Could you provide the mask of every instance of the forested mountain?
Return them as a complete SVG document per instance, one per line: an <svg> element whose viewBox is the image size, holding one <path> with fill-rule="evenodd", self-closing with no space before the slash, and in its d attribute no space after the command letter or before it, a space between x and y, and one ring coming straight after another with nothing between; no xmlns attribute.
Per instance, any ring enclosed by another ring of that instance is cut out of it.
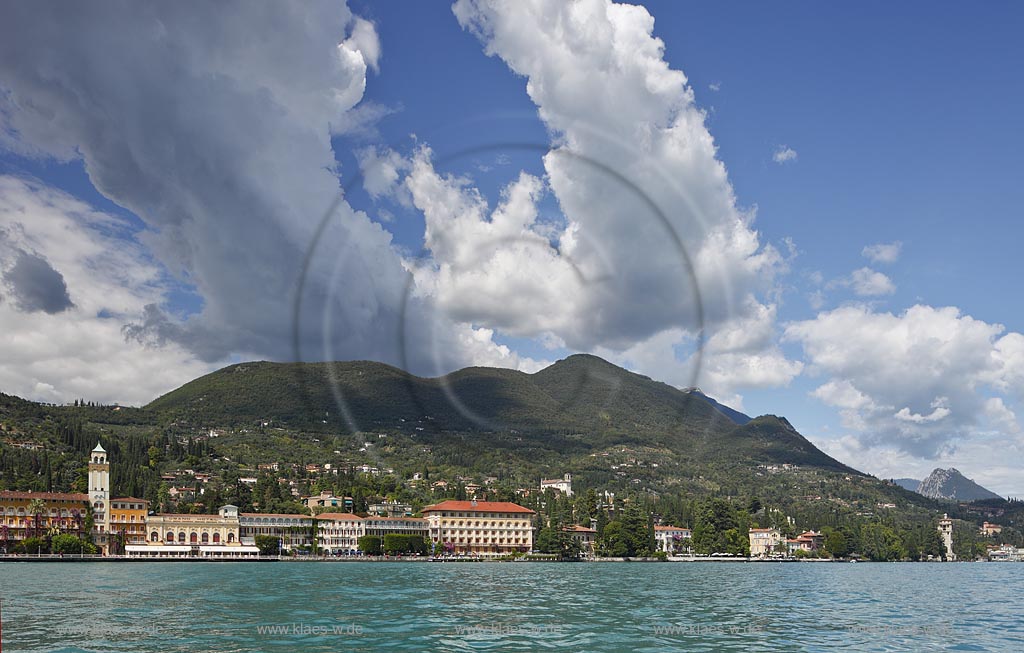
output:
<svg viewBox="0 0 1024 653"><path fill-rule="evenodd" d="M367 361L290 364L259 362L234 365L194 380L140 408L92 405L86 400L67 406L43 405L0 394L0 488L65 491L84 488L86 455L99 439L111 455L114 493L148 498L158 508L167 508L169 487L194 487L197 497L173 508L213 512L222 501L259 509L295 510L295 495L328 490L352 497L363 509L374 497L399 499L417 506L442 498L465 498L474 484L480 497L520 500L543 479L573 474L574 489L592 496L630 497L681 521L693 501L719 497L768 508L810 529L859 521L925 524L939 512L958 510L850 468L819 450L780 416L751 418L721 405L695 389L681 390L620 368L594 356L576 354L534 374L479 367L464 369L440 378L420 378L387 365ZM195 481L199 472L210 475L210 481Z"/></svg>

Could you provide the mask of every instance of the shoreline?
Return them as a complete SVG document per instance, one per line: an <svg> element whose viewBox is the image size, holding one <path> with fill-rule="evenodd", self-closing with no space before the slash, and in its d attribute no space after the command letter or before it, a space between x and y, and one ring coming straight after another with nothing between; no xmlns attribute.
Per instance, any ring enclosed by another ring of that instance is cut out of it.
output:
<svg viewBox="0 0 1024 653"><path fill-rule="evenodd" d="M574 560L530 559L519 558L514 560L478 557L448 558L381 556L312 557L267 556L256 558L222 558L178 557L156 558L113 556L60 556L47 554L38 556L28 555L0 555L0 563L49 563L245 563L276 563L280 562L311 563L426 563L449 564L476 563L621 563L751 563L759 564L772 563L826 563L843 564L862 563L871 561L851 560L778 558L773 559L734 557L675 556L664 560L657 558L597 558ZM921 564L923 562L901 561L889 561L884 564ZM981 560L956 562L993 562ZM935 564L933 560L922 564Z"/></svg>

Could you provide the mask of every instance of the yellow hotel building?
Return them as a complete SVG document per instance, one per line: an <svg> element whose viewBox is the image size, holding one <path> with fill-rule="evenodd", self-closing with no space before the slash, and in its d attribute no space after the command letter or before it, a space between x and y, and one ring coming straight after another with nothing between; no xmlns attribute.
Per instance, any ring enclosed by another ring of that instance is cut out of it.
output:
<svg viewBox="0 0 1024 653"><path fill-rule="evenodd" d="M34 535L41 536L54 527L64 533L81 534L89 503L88 494L40 492L5 491L0 491L0 550L6 546L9 551L17 542ZM41 508L38 514L38 525L32 502L37 500L40 502Z"/></svg>
<svg viewBox="0 0 1024 653"><path fill-rule="evenodd" d="M422 513L427 520L430 540L451 553L468 555L497 556L517 552L529 552L533 546L533 521L534 511L510 502L460 501L446 501L423 509Z"/></svg>
<svg viewBox="0 0 1024 653"><path fill-rule="evenodd" d="M124 535L124 544L145 544L147 539L146 520L148 514L149 502L145 500L132 497L110 499L110 534L116 534L120 533Z"/></svg>

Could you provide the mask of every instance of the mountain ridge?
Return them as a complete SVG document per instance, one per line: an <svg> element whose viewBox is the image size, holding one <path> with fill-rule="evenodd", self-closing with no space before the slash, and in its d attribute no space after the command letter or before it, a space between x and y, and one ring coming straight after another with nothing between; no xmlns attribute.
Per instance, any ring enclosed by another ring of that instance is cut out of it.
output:
<svg viewBox="0 0 1024 653"><path fill-rule="evenodd" d="M983 487L979 484L964 476L958 469L952 467L948 469L937 468L926 478L922 480L916 491L927 498L963 501L976 501L990 499L1002 499L1003 497Z"/></svg>

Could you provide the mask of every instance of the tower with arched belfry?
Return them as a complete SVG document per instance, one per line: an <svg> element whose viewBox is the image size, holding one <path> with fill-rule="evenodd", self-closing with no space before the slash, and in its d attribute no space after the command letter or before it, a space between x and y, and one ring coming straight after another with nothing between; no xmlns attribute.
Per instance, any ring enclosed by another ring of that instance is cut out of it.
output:
<svg viewBox="0 0 1024 653"><path fill-rule="evenodd" d="M88 470L88 493L90 504L94 512L94 526L97 536L96 543L105 549L110 527L110 467L107 457L107 453L99 442L90 454Z"/></svg>

